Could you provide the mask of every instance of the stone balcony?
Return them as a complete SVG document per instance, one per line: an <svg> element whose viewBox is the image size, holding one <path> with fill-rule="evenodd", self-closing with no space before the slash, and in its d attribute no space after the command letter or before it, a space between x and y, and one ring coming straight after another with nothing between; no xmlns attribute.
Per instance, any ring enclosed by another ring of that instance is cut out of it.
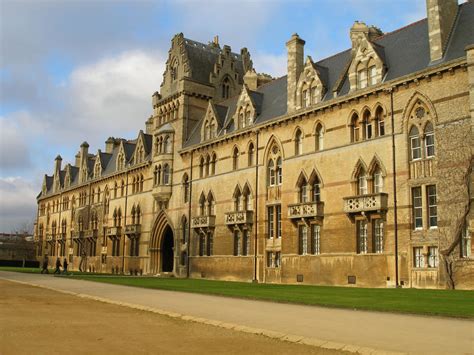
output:
<svg viewBox="0 0 474 355"><path fill-rule="evenodd" d="M166 201L170 199L172 192L172 188L171 184L167 185L157 185L153 187L152 194L155 199L159 201Z"/></svg>
<svg viewBox="0 0 474 355"><path fill-rule="evenodd" d="M374 212L378 211L387 210L388 200L388 194L384 193L378 193L372 194L347 197L343 198L344 202L344 212L350 214L348 213L370 212Z"/></svg>
<svg viewBox="0 0 474 355"><path fill-rule="evenodd" d="M46 240L48 241L52 241L53 239L53 234L46 234Z"/></svg>
<svg viewBox="0 0 474 355"><path fill-rule="evenodd" d="M290 204L288 207L288 216L290 219L313 218L318 218L316 217L323 218L324 216L324 202L307 202L305 203Z"/></svg>
<svg viewBox="0 0 474 355"><path fill-rule="evenodd" d="M228 225L251 224L253 223L253 211L233 211L235 212L231 212L225 213L225 224Z"/></svg>
<svg viewBox="0 0 474 355"><path fill-rule="evenodd" d="M66 233L58 233L57 235L56 233L55 239L58 240L65 240L66 238Z"/></svg>
<svg viewBox="0 0 474 355"><path fill-rule="evenodd" d="M108 227L106 230L106 235L109 236L117 236L121 234L121 227Z"/></svg>
<svg viewBox="0 0 474 355"><path fill-rule="evenodd" d="M136 234L140 234L141 230L141 225L139 224L131 224L126 226L125 227L125 234L130 235Z"/></svg>
<svg viewBox="0 0 474 355"><path fill-rule="evenodd" d="M203 216L193 217L191 221L191 228L211 228L215 227L215 215L210 215L212 216Z"/></svg>

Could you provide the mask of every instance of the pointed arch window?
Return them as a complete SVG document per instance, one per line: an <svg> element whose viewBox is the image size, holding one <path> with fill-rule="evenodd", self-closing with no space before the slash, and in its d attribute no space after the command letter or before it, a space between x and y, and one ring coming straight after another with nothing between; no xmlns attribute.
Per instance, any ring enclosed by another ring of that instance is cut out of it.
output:
<svg viewBox="0 0 474 355"><path fill-rule="evenodd" d="M254 164L254 159L255 151L254 144L252 143L249 144L248 153L248 166L253 166Z"/></svg>
<svg viewBox="0 0 474 355"><path fill-rule="evenodd" d="M435 149L434 134L433 125L429 121L425 128L424 145L425 143L425 154L427 158L434 157L435 155Z"/></svg>
<svg viewBox="0 0 474 355"><path fill-rule="evenodd" d="M373 128L372 124L370 111L366 110L364 113L363 118L364 138L365 139L371 139L373 136Z"/></svg>
<svg viewBox="0 0 474 355"><path fill-rule="evenodd" d="M184 245L187 241L188 229L188 224L186 216L183 215L181 221L181 232L182 232L181 237L181 241Z"/></svg>
<svg viewBox="0 0 474 355"><path fill-rule="evenodd" d="M275 172L274 163L272 159L270 159L268 163L267 171L268 181L268 186L275 186L276 184L276 176Z"/></svg>
<svg viewBox="0 0 474 355"><path fill-rule="evenodd" d="M303 137L302 133L300 129L298 129L295 134L295 155L301 155L302 153Z"/></svg>
<svg viewBox="0 0 474 355"><path fill-rule="evenodd" d="M163 184L165 185L169 185L170 183L170 168L168 164L165 164L163 168Z"/></svg>
<svg viewBox="0 0 474 355"><path fill-rule="evenodd" d="M209 154L207 154L205 164L205 176L209 176L210 174L210 158Z"/></svg>
<svg viewBox="0 0 474 355"><path fill-rule="evenodd" d="M367 71L366 67L363 63L359 63L356 70L357 80L357 88L362 89L367 87Z"/></svg>
<svg viewBox="0 0 474 355"><path fill-rule="evenodd" d="M368 72L368 84L371 86L377 84L376 69L376 68L375 64L369 63Z"/></svg>
<svg viewBox="0 0 474 355"><path fill-rule="evenodd" d="M352 142L357 142L361 140L361 123L359 117L356 113L354 113L351 120L351 127L352 131L351 138Z"/></svg>
<svg viewBox="0 0 474 355"><path fill-rule="evenodd" d="M376 166L373 173L373 179L372 177L373 183L373 192L375 193L379 193L383 192L384 183L383 178L382 172L379 166Z"/></svg>
<svg viewBox="0 0 474 355"><path fill-rule="evenodd" d="M189 178L187 174L184 174L183 179L183 199L184 203L187 203L189 200Z"/></svg>
<svg viewBox="0 0 474 355"><path fill-rule="evenodd" d="M215 201L213 196L212 193L209 193L207 201L207 214L208 216L212 216L215 215Z"/></svg>
<svg viewBox="0 0 474 355"><path fill-rule="evenodd" d="M282 161L281 157L278 157L277 160L276 165L276 169L277 185L281 185L282 183Z"/></svg>
<svg viewBox="0 0 474 355"><path fill-rule="evenodd" d="M200 178L203 178L204 176L204 157L201 156L199 166L199 172Z"/></svg>
<svg viewBox="0 0 474 355"><path fill-rule="evenodd" d="M221 97L224 99L226 99L230 97L230 81L228 77L226 77L223 81L221 87Z"/></svg>
<svg viewBox="0 0 474 355"><path fill-rule="evenodd" d="M164 151L166 154L170 154L172 152L171 145L171 140L170 136L166 136L164 140Z"/></svg>
<svg viewBox="0 0 474 355"><path fill-rule="evenodd" d="M216 169L215 171L216 167L216 164L217 158L215 153L213 153L211 158L210 165L210 173L211 175L215 175Z"/></svg>
<svg viewBox="0 0 474 355"><path fill-rule="evenodd" d="M316 151L320 151L324 149L324 129L321 123L317 123L319 124L316 127L315 135L316 143Z"/></svg>
<svg viewBox="0 0 474 355"><path fill-rule="evenodd" d="M385 124L383 110L380 106L376 108L375 115L375 125L377 130L376 135L379 136L384 136L385 134Z"/></svg>
<svg viewBox="0 0 474 355"><path fill-rule="evenodd" d="M357 185L358 195L364 195L368 193L367 182L367 178L366 171L362 168L361 168L357 177Z"/></svg>
<svg viewBox="0 0 474 355"><path fill-rule="evenodd" d="M308 202L308 184L305 178L303 178L300 184L299 189L299 201L300 203L304 203Z"/></svg>
<svg viewBox="0 0 474 355"><path fill-rule="evenodd" d="M311 185L312 191L312 202L320 202L321 200L321 195L320 197L321 191L321 186L320 181L317 175L316 175L313 180Z"/></svg>
<svg viewBox="0 0 474 355"><path fill-rule="evenodd" d="M234 147L232 157L232 166L233 170L237 170L238 168L238 163L239 151L237 147Z"/></svg>
<svg viewBox="0 0 474 355"><path fill-rule="evenodd" d="M421 159L421 155L422 151L421 150L421 144L419 134L419 132L416 126L412 126L409 132L410 151L411 153L411 160L416 160Z"/></svg>

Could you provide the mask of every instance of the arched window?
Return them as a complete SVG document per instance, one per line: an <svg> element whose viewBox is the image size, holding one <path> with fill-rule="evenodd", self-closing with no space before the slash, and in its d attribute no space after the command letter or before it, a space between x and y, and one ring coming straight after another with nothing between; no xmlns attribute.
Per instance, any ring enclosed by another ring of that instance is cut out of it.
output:
<svg viewBox="0 0 474 355"><path fill-rule="evenodd" d="M214 216L215 214L215 201L213 196L212 193L210 193L208 194L207 205L208 209L207 214L209 216Z"/></svg>
<svg viewBox="0 0 474 355"><path fill-rule="evenodd" d="M275 172L274 163L272 159L270 159L268 163L267 170L268 182L268 186L275 186L276 184L276 176Z"/></svg>
<svg viewBox="0 0 474 355"><path fill-rule="evenodd" d="M360 124L359 116L355 113L354 113L351 120L351 127L352 131L351 138L352 142L357 142L361 140L361 131L360 127L361 123Z"/></svg>
<svg viewBox="0 0 474 355"><path fill-rule="evenodd" d="M306 108L306 107L310 106L310 94L311 96L310 90L305 82L302 87L301 95L302 101L302 108Z"/></svg>
<svg viewBox="0 0 474 355"><path fill-rule="evenodd" d="M210 137L210 132L209 121L206 120L205 122L204 129L204 140L208 140Z"/></svg>
<svg viewBox="0 0 474 355"><path fill-rule="evenodd" d="M377 130L376 134L378 135L376 136L384 136L385 134L385 126L383 110L380 106L376 108L375 115L375 125Z"/></svg>
<svg viewBox="0 0 474 355"><path fill-rule="evenodd" d="M320 181L317 175L316 174L311 184L312 192L312 202L320 202L321 200L320 194L322 192L320 191L321 187Z"/></svg>
<svg viewBox="0 0 474 355"><path fill-rule="evenodd" d="M241 202L242 197L241 192L239 187L237 186L234 192L233 201L234 199L234 211L241 211L242 209L242 200Z"/></svg>
<svg viewBox="0 0 474 355"><path fill-rule="evenodd" d="M299 201L300 203L304 203L308 202L308 185L306 179L303 178L300 184L299 189Z"/></svg>
<svg viewBox="0 0 474 355"><path fill-rule="evenodd" d="M187 203L189 199L189 178L187 174L184 174L182 181L183 181L183 197L184 203Z"/></svg>
<svg viewBox="0 0 474 355"><path fill-rule="evenodd" d="M134 225L136 222L135 223L136 217L135 205L134 207L133 205L131 212L132 225Z"/></svg>
<svg viewBox="0 0 474 355"><path fill-rule="evenodd" d="M141 210L139 205L137 205L136 212L136 221L135 219L136 224L140 224L141 222Z"/></svg>
<svg viewBox="0 0 474 355"><path fill-rule="evenodd" d="M248 166L253 166L254 164L254 159L255 149L253 143L251 143L249 144L248 153Z"/></svg>
<svg viewBox="0 0 474 355"><path fill-rule="evenodd" d="M368 193L367 184L367 177L366 172L365 170L361 168L358 175L357 179L358 195L364 195Z"/></svg>
<svg viewBox="0 0 474 355"><path fill-rule="evenodd" d="M199 166L199 172L200 178L203 178L204 176L204 157L201 156Z"/></svg>
<svg viewBox="0 0 474 355"><path fill-rule="evenodd" d="M95 189L92 189L91 194L91 202L93 205L95 198ZM56 205L54 203L53 208L53 212L54 210Z"/></svg>
<svg viewBox="0 0 474 355"><path fill-rule="evenodd" d="M251 211L253 209L252 204L252 198L250 190L247 184L246 184L244 188L242 193L243 197L243 209L247 211Z"/></svg>
<svg viewBox="0 0 474 355"><path fill-rule="evenodd" d="M206 200L204 194L202 193L200 197L199 204L199 214L202 216L204 216L206 211L205 209L206 205Z"/></svg>
<svg viewBox="0 0 474 355"><path fill-rule="evenodd" d="M356 70L357 80L357 87L358 89L362 89L367 87L367 71L366 67L363 63L359 63Z"/></svg>
<svg viewBox="0 0 474 355"><path fill-rule="evenodd" d="M165 185L169 185L170 183L170 168L168 164L165 164L163 168L163 184Z"/></svg>
<svg viewBox="0 0 474 355"><path fill-rule="evenodd" d="M121 196L122 198L125 194L125 184L123 179L121 182Z"/></svg>
<svg viewBox="0 0 474 355"><path fill-rule="evenodd" d="M155 187L158 183L158 166L155 165L155 168L153 174L153 184Z"/></svg>
<svg viewBox="0 0 474 355"><path fill-rule="evenodd" d="M242 128L245 127L245 120L243 108L240 108L238 118L239 122L238 123L238 128Z"/></svg>
<svg viewBox="0 0 474 355"><path fill-rule="evenodd" d="M246 125L249 126L253 123L252 117L249 105L247 105L246 110L245 117L246 121Z"/></svg>
<svg viewBox="0 0 474 355"><path fill-rule="evenodd" d="M411 160L416 160L421 159L421 144L419 134L419 132L416 126L412 126L409 132L410 151L411 153Z"/></svg>
<svg viewBox="0 0 474 355"><path fill-rule="evenodd" d="M238 163L239 151L237 147L234 147L232 155L233 170L237 170L238 168Z"/></svg>
<svg viewBox="0 0 474 355"><path fill-rule="evenodd" d="M139 191L142 192L143 192L144 178L143 174L140 175L139 187Z"/></svg>
<svg viewBox="0 0 474 355"><path fill-rule="evenodd" d="M171 152L171 138L168 136L166 136L164 140L164 151L166 154L170 154Z"/></svg>
<svg viewBox="0 0 474 355"><path fill-rule="evenodd" d="M298 129L295 134L295 155L300 155L302 154L302 150L303 140L302 133L300 129Z"/></svg>
<svg viewBox="0 0 474 355"><path fill-rule="evenodd" d="M114 184L114 198L117 198L117 194L118 186L116 181Z"/></svg>
<svg viewBox="0 0 474 355"><path fill-rule="evenodd" d="M316 151L319 151L324 149L324 129L321 123L317 123L319 124L316 127L315 135L316 145Z"/></svg>
<svg viewBox="0 0 474 355"><path fill-rule="evenodd" d="M215 175L215 171L217 158L215 153L212 153L212 155L210 165L210 173L211 175Z"/></svg>
<svg viewBox="0 0 474 355"><path fill-rule="evenodd" d="M221 95L223 99L225 99L229 98L230 94L230 82L228 77L226 77L223 81L221 87Z"/></svg>
<svg viewBox="0 0 474 355"><path fill-rule="evenodd" d="M207 154L205 164L205 176L209 176L210 172L210 158L209 154Z"/></svg>
<svg viewBox="0 0 474 355"><path fill-rule="evenodd" d="M209 138L211 139L215 138L217 134L215 121L213 120L212 120L209 127Z"/></svg>
<svg viewBox="0 0 474 355"><path fill-rule="evenodd" d="M427 158L435 156L434 133L433 127L430 121L425 127L425 135L424 140L425 150L425 154Z"/></svg>
<svg viewBox="0 0 474 355"><path fill-rule="evenodd" d="M281 157L278 157L276 164L276 169L277 181L277 185L281 185L282 183L282 161Z"/></svg>
<svg viewBox="0 0 474 355"><path fill-rule="evenodd" d="M364 139L371 139L373 135L373 129L372 124L370 111L368 110L366 110L363 115L363 123L364 135Z"/></svg>
<svg viewBox="0 0 474 355"><path fill-rule="evenodd" d="M182 216L181 224L182 230L181 241L183 244L187 242L188 228L188 224L186 216Z"/></svg>
<svg viewBox="0 0 474 355"><path fill-rule="evenodd" d="M373 60L374 59L371 59L368 64L368 85L371 86L376 84L376 66Z"/></svg>
<svg viewBox="0 0 474 355"><path fill-rule="evenodd" d="M373 181L373 192L375 193L379 193L383 192L383 185L384 185L382 172L380 168L381 167L376 166L376 167L374 170L372 179Z"/></svg>

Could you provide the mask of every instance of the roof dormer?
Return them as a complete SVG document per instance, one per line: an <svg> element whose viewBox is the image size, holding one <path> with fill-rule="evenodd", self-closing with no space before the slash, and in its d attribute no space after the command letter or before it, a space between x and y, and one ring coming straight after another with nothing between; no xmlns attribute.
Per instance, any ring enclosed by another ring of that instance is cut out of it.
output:
<svg viewBox="0 0 474 355"><path fill-rule="evenodd" d="M386 66L384 60L384 48L373 41L383 33L374 26L368 27L364 22L356 22L351 29L350 33L352 45L352 60L348 72L351 92L381 83L386 71Z"/></svg>
<svg viewBox="0 0 474 355"><path fill-rule="evenodd" d="M216 107L212 101L209 101L205 116L204 117L203 123L201 127L201 140L204 141L215 138L217 134L221 127L217 118L219 114L216 109Z"/></svg>
<svg viewBox="0 0 474 355"><path fill-rule="evenodd" d="M321 67L318 68L310 56L308 56L305 63L303 70L300 75L297 83L296 98L296 108L298 109L305 108L318 103L322 100L326 90L325 82L322 79L322 71L327 69Z"/></svg>
<svg viewBox="0 0 474 355"><path fill-rule="evenodd" d="M236 110L233 118L234 122L234 127L237 129L241 129L249 126L253 124L259 113L260 109L261 98L262 94L260 93L249 90L245 84L237 101Z"/></svg>

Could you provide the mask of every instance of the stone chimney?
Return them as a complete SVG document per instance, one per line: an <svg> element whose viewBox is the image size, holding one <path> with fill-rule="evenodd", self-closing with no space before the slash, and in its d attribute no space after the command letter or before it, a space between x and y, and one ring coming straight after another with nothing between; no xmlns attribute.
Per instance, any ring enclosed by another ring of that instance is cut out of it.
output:
<svg viewBox="0 0 474 355"><path fill-rule="evenodd" d="M61 169L62 158L59 154L55 159L55 164L54 173L55 177L57 174L59 177L59 173Z"/></svg>
<svg viewBox="0 0 474 355"><path fill-rule="evenodd" d="M445 48L458 11L458 0L426 0L428 24L428 28L431 62L439 60L443 58Z"/></svg>
<svg viewBox="0 0 474 355"><path fill-rule="evenodd" d="M290 112L295 110L296 106L296 86L300 75L303 70L304 66L304 47L305 41L303 40L295 33L291 38L286 44L288 54L287 65L287 111Z"/></svg>
<svg viewBox="0 0 474 355"><path fill-rule="evenodd" d="M87 142L83 142L80 147L80 153L81 163L88 158L88 152L89 144Z"/></svg>
<svg viewBox="0 0 474 355"><path fill-rule="evenodd" d="M247 71L245 75L244 76L244 82L250 90L254 91L257 89L258 85L258 77L256 72L255 69L250 69L252 70Z"/></svg>
<svg viewBox="0 0 474 355"><path fill-rule="evenodd" d="M111 154L112 154L114 146L115 139L112 137L110 137L106 140L105 145L105 152Z"/></svg>
<svg viewBox="0 0 474 355"><path fill-rule="evenodd" d="M78 152L75 156L75 162L74 166L79 167L80 165L81 159L80 152Z"/></svg>

